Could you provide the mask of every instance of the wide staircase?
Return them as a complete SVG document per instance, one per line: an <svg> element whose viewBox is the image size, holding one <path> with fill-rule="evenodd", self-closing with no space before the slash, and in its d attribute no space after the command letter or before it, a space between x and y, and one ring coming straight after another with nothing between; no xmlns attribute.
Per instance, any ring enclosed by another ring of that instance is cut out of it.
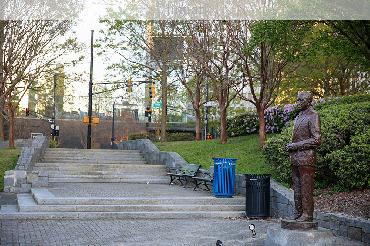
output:
<svg viewBox="0 0 370 246"><path fill-rule="evenodd" d="M0 218L5 219L59 219L102 218L139 219L196 218L214 218L237 217L242 216L245 208L245 198L236 196L232 198L215 198L208 192L200 190L195 191L191 188L184 188L178 185L168 185L169 179L166 175L166 166L148 164L143 157L140 152L129 150L105 150L47 149L41 161L35 164L34 170L49 173L49 187L35 188L28 194L18 194L18 206L1 206Z"/></svg>
<svg viewBox="0 0 370 246"><path fill-rule="evenodd" d="M103 150L99 149L89 150L65 149L48 149L41 161L35 165L34 170L39 171L47 171L49 175L49 183L56 183L116 183L120 182L127 183L167 183L167 179L163 175L165 172L165 167L162 165L148 165L139 151L131 150Z"/></svg>

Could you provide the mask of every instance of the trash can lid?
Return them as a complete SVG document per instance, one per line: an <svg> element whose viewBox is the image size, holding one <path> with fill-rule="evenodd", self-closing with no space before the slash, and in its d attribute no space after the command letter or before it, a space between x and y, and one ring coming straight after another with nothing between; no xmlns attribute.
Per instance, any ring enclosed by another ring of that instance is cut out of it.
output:
<svg viewBox="0 0 370 246"><path fill-rule="evenodd" d="M223 160L237 160L237 158L226 158L220 157L211 158L214 160L218 160L222 159Z"/></svg>
<svg viewBox="0 0 370 246"><path fill-rule="evenodd" d="M246 177L251 178L264 178L271 177L271 174L242 174Z"/></svg>

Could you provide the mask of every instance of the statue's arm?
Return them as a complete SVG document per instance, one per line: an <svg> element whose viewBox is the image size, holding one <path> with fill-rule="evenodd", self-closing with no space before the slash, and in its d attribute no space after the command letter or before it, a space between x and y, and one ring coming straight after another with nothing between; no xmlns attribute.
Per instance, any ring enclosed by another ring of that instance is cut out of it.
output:
<svg viewBox="0 0 370 246"><path fill-rule="evenodd" d="M315 116L310 117L308 124L310 132L310 138L297 142L291 143L290 146L291 144L290 150L310 149L315 148L319 146L321 141L320 124L320 120L318 114L313 115Z"/></svg>

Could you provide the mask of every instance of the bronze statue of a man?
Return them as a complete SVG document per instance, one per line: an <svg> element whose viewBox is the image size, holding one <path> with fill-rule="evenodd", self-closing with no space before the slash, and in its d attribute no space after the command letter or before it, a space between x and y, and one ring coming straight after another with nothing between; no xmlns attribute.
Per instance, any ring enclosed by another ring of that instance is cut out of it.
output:
<svg viewBox="0 0 370 246"><path fill-rule="evenodd" d="M292 167L292 174L296 214L295 219L298 221L313 221L314 202L313 198L314 178L316 159L316 153L315 149L320 145L320 121L317 112L313 110L311 103L313 98L311 92L298 92L297 105L300 110L300 114L295 118L294 127L292 138L292 142L287 145L288 152L289 150Z"/></svg>

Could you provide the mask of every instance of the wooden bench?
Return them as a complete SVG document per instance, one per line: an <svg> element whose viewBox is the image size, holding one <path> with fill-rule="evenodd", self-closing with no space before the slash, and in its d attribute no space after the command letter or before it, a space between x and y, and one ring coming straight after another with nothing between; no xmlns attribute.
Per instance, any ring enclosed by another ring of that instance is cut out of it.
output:
<svg viewBox="0 0 370 246"><path fill-rule="evenodd" d="M200 165L194 164L186 164L188 165L184 165L179 169L173 169L168 173L166 174L171 177L169 178L171 179L169 185L170 185L177 180L178 180L185 188L189 181L189 180L197 175L200 168ZM185 181L185 186L183 182L183 181Z"/></svg>

